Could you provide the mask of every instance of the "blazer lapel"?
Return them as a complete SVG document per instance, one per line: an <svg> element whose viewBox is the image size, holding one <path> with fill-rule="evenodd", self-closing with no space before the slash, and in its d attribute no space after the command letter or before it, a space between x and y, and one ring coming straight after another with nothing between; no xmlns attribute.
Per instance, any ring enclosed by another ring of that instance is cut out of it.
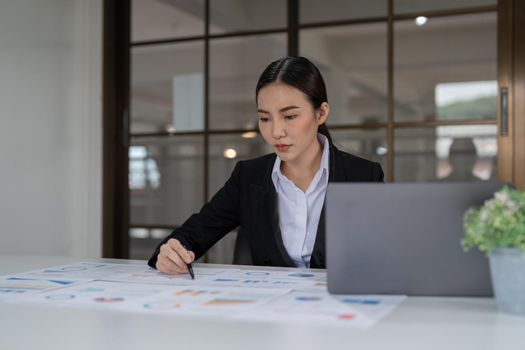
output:
<svg viewBox="0 0 525 350"><path fill-rule="evenodd" d="M255 225L264 239L260 240L267 245L266 250L272 253L278 251L281 263L278 265L294 267L293 261L287 252L283 242L279 224L278 207L277 195L271 179L271 170L273 167L273 161L269 173L265 177L266 181L262 184L250 184L251 198L253 198L252 205L255 221ZM273 239L269 239L270 234ZM271 258L277 258L275 255Z"/></svg>
<svg viewBox="0 0 525 350"><path fill-rule="evenodd" d="M323 205L319 221L316 237L312 254L310 261L310 268L326 268L325 263L325 210Z"/></svg>
<svg viewBox="0 0 525 350"><path fill-rule="evenodd" d="M317 233L311 258L310 265L311 268L326 268L325 251L325 212L325 205L323 204L318 226ZM343 167L336 168L335 164L339 161L339 150L330 142L329 175L329 182L340 182L345 181L345 176Z"/></svg>

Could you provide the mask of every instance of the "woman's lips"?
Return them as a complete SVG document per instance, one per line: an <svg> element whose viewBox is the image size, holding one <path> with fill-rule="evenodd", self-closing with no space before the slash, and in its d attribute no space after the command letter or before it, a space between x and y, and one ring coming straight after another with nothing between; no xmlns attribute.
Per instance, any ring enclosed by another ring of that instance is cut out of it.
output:
<svg viewBox="0 0 525 350"><path fill-rule="evenodd" d="M275 145L275 149L276 148L278 152L287 152L291 146L292 145L277 144L279 145Z"/></svg>

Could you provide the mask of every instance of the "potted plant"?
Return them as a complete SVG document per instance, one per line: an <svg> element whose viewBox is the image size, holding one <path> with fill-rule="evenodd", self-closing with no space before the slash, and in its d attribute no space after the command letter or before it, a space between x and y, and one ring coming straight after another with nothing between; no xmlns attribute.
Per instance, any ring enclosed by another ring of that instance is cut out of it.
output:
<svg viewBox="0 0 525 350"><path fill-rule="evenodd" d="M466 250L476 247L482 252L488 255L492 282L496 300L499 310L509 313L525 315L525 192L520 192L506 186L499 191L495 193L493 198L487 201L479 208L471 208L465 213L464 220L465 236L461 243Z"/></svg>

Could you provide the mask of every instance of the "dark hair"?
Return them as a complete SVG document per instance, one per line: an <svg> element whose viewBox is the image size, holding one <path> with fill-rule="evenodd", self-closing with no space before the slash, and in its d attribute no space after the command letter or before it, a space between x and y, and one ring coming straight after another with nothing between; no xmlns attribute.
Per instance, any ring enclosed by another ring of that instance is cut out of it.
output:
<svg viewBox="0 0 525 350"><path fill-rule="evenodd" d="M295 57L284 57L273 62L268 65L259 78L256 88L256 101L260 89L272 83L276 83L281 82L296 88L305 94L315 110L319 109L322 103L328 101L325 84L323 79L317 67L305 57ZM331 136L325 123L318 126L318 132L324 135L331 141Z"/></svg>

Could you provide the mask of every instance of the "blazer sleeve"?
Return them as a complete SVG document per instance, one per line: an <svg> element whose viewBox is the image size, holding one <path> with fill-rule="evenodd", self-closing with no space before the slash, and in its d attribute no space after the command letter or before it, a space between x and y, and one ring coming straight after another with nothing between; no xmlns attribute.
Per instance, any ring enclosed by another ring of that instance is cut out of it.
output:
<svg viewBox="0 0 525 350"><path fill-rule="evenodd" d="M241 162L238 162L235 167L230 177L225 184L213 197L208 203L203 206L199 213L194 214L168 236L160 242L148 262L148 265L155 268L157 257L160 251L160 247L172 238L177 239L190 250L195 253L196 259L200 258L203 254L224 236L239 225L240 207Z"/></svg>
<svg viewBox="0 0 525 350"><path fill-rule="evenodd" d="M373 162L373 165L371 171L371 178L372 182L384 182L384 173L380 164L376 162Z"/></svg>

